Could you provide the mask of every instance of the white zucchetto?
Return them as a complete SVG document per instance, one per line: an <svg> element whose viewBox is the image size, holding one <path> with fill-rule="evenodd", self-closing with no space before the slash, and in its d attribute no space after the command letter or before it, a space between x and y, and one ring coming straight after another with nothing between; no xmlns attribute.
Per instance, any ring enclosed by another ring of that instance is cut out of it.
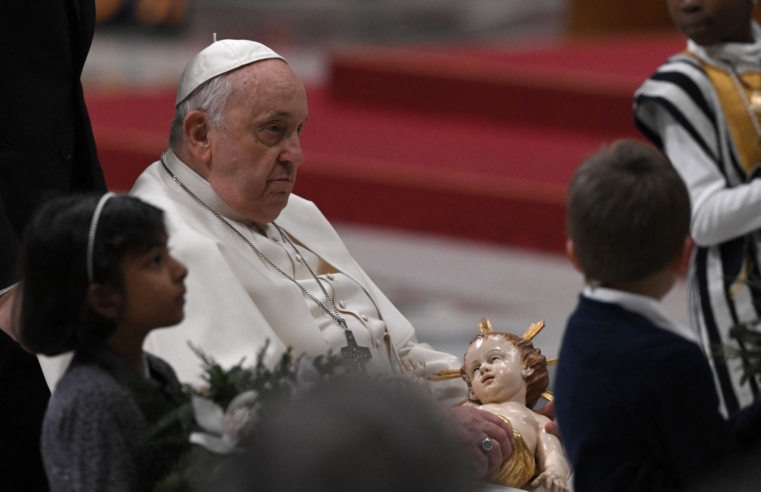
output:
<svg viewBox="0 0 761 492"><path fill-rule="evenodd" d="M252 63L268 59L277 59L286 60L268 47L260 43L247 40L233 40L225 39L213 43L193 57L184 69L180 79L176 103L178 105L203 83L219 75Z"/></svg>

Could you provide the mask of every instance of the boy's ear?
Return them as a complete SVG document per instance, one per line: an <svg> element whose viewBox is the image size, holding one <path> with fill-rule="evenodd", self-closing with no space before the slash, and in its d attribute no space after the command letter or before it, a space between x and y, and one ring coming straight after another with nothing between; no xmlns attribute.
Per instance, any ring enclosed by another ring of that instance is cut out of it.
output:
<svg viewBox="0 0 761 492"><path fill-rule="evenodd" d="M674 260L671 267L672 271L677 274L683 276L687 275L689 268L689 262L694 244L692 239L689 235L684 241L681 251Z"/></svg>
<svg viewBox="0 0 761 492"><path fill-rule="evenodd" d="M88 288L87 295L88 302L92 310L105 318L113 320L117 318L121 307L122 297L120 293L114 289L110 287L98 284L92 284Z"/></svg>
<svg viewBox="0 0 761 492"><path fill-rule="evenodd" d="M569 237L566 242L566 254L569 259L574 267L577 271L583 274L584 273L579 261L578 257L576 253L573 241Z"/></svg>
<svg viewBox="0 0 761 492"><path fill-rule="evenodd" d="M521 373L524 380L527 379L533 375L535 371L535 367L526 367L524 366Z"/></svg>

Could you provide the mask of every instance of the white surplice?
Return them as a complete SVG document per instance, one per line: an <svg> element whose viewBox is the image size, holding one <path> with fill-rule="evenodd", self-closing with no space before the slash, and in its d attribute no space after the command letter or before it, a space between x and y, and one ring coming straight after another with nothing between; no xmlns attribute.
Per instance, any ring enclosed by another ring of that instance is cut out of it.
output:
<svg viewBox="0 0 761 492"><path fill-rule="evenodd" d="M179 326L153 331L146 341L145 349L165 359L173 366L181 380L199 384L200 361L187 346L190 341L227 367L246 357L250 363L267 339L271 342L265 360L273 363L289 346L299 353L315 356L331 351L336 354L347 343L342 329L294 284L265 263L243 240L181 188L158 161L144 171L130 193L162 209L169 232L171 253L188 267L185 319ZM417 341L413 327L377 287L354 260L333 228L314 204L292 194L288 204L275 222L286 232L325 287L360 345L371 349L373 358L367 369L372 373L399 373L398 358L416 362L425 360L427 373L461 367L461 359L438 351ZM272 261L324 302L324 295L290 245L284 244L273 224L258 225L230 209L216 194L210 185L169 150L163 160L174 174L208 206L223 217ZM432 387L439 398L465 398L466 388L462 381L435 383Z"/></svg>

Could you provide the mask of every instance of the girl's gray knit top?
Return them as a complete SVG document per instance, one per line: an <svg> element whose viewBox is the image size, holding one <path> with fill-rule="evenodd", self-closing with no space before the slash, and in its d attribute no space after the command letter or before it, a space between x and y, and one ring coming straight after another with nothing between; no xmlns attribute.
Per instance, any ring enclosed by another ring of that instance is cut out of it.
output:
<svg viewBox="0 0 761 492"><path fill-rule="evenodd" d="M42 435L42 453L51 492L137 492L151 489L151 482L167 471L174 457L161 449L139 446L141 440L155 422L140 405L135 390L158 397L170 398L171 392L180 388L174 370L165 362L151 355L147 356L151 377L150 382L136 368L104 347L93 354L77 354L65 374L57 385L44 420Z"/></svg>

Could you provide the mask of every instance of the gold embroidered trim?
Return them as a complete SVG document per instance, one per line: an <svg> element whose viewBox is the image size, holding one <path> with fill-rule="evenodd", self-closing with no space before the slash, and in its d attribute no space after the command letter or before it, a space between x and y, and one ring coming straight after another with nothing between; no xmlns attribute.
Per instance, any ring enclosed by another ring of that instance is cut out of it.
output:
<svg viewBox="0 0 761 492"><path fill-rule="evenodd" d="M761 150L760 137L757 133L747 107L729 73L706 63L690 51L685 53L698 60L708 76L716 92L731 134L738 156L745 171L749 175L761 162ZM761 71L738 75L751 87L761 89ZM749 101L754 90L745 87L741 87Z"/></svg>

